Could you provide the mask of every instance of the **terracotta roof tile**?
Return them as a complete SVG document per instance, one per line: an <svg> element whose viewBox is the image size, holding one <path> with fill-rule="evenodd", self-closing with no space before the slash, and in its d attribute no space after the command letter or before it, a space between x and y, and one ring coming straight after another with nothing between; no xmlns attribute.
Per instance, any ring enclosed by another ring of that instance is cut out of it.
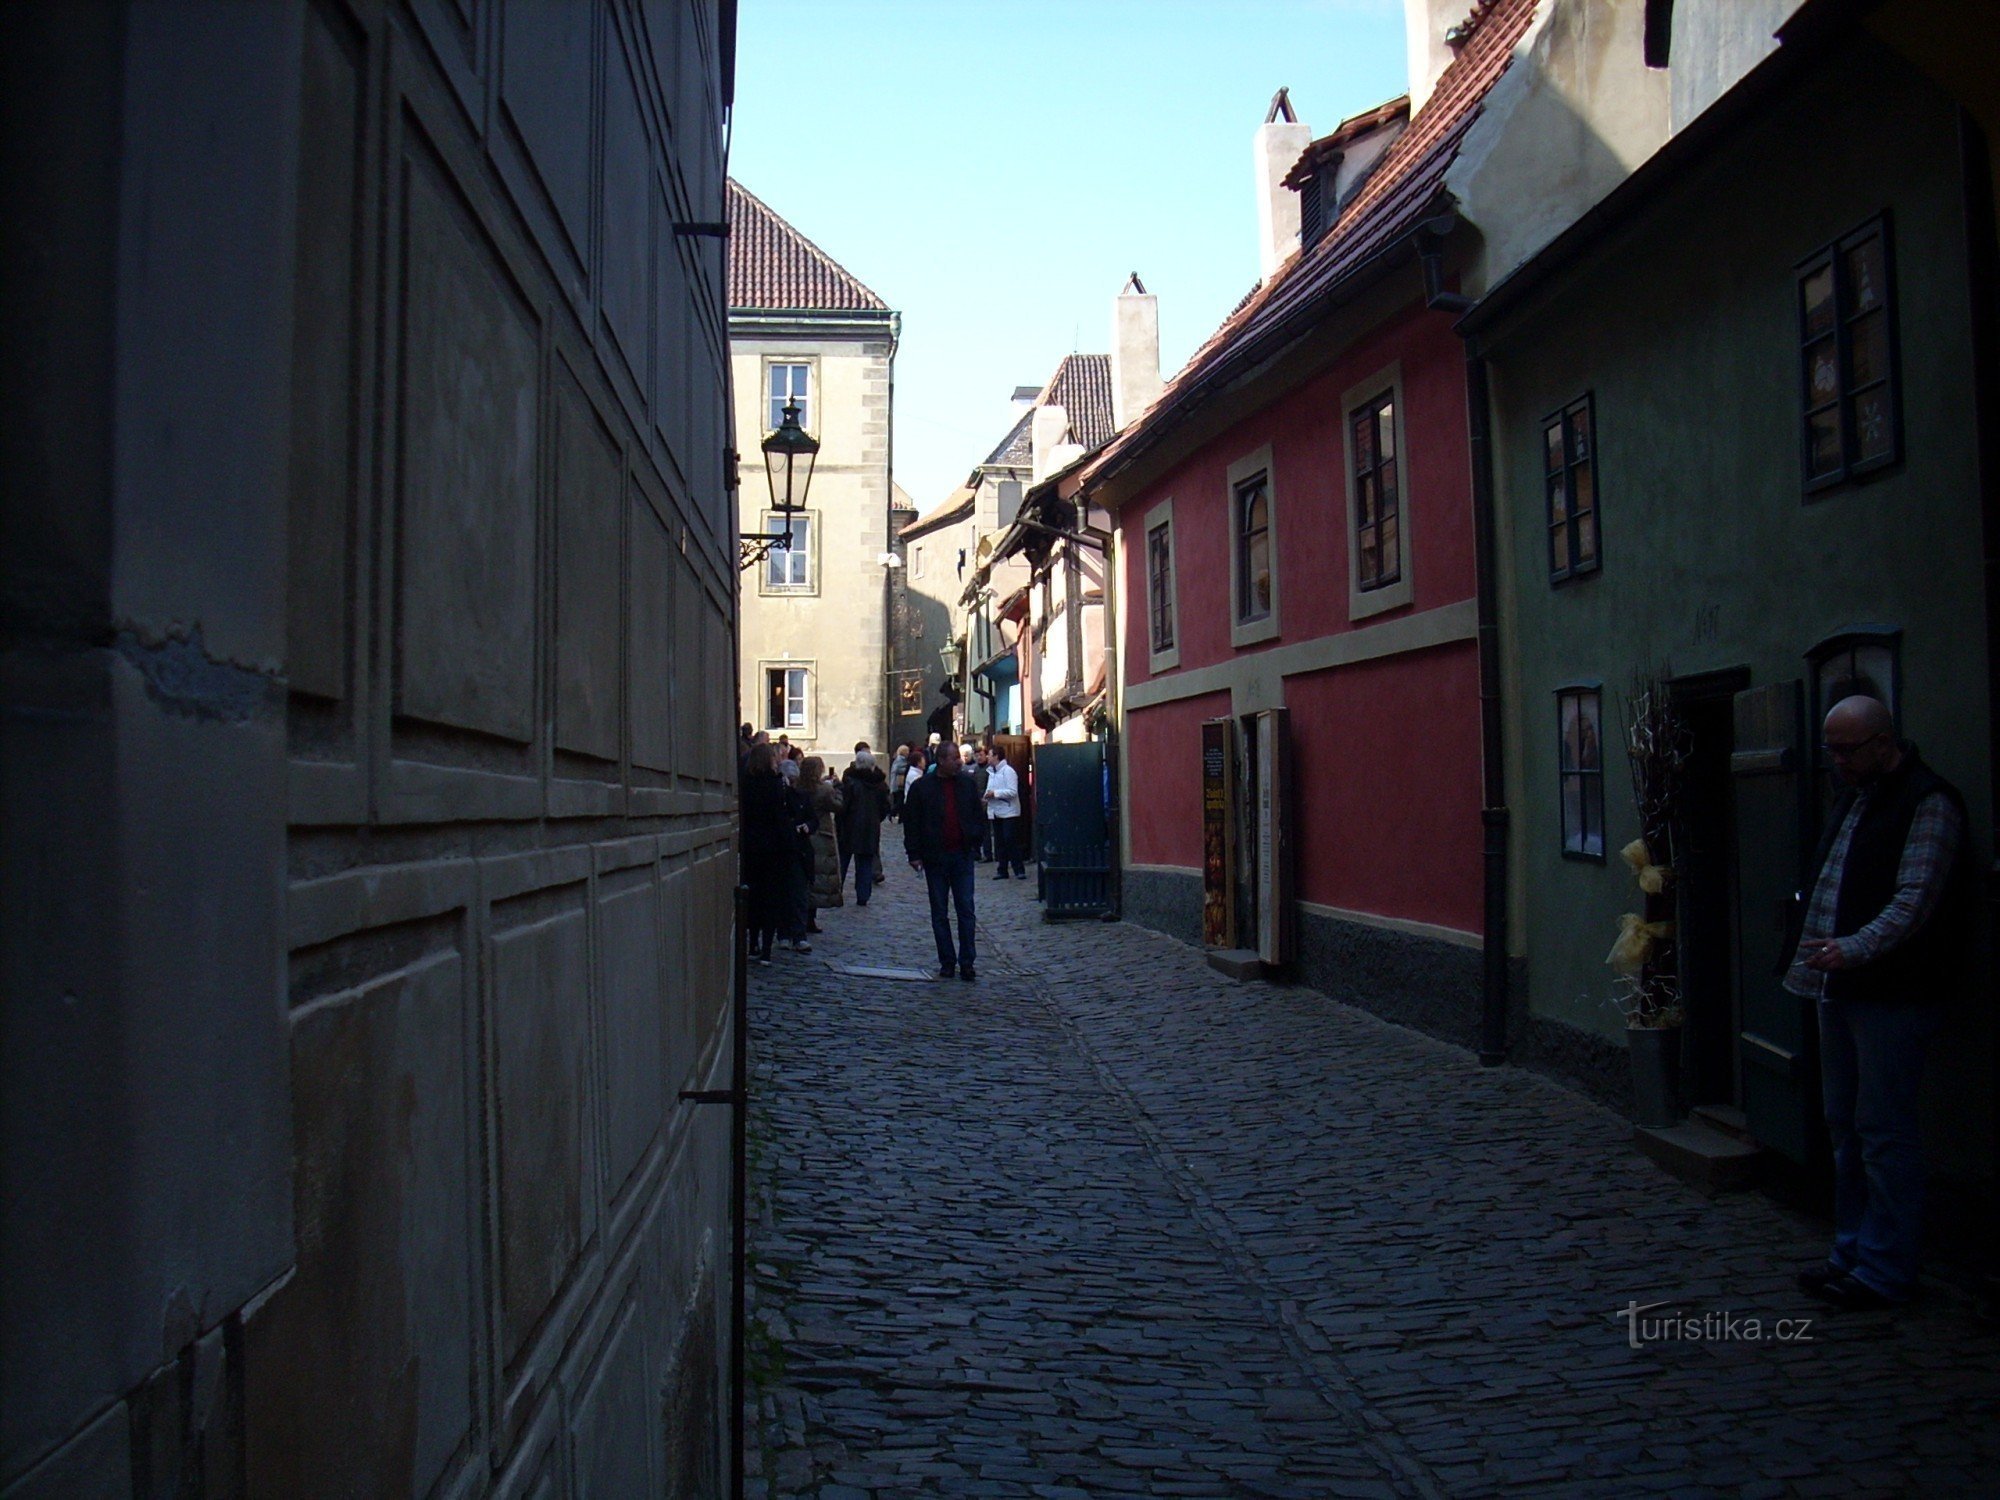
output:
<svg viewBox="0 0 2000 1500"><path fill-rule="evenodd" d="M762 201L731 178L728 184L729 256L729 303L732 308L768 310L887 311L887 304Z"/></svg>
<svg viewBox="0 0 2000 1500"><path fill-rule="evenodd" d="M984 466L1028 466L1032 460L1032 418L1035 409L1048 405L1062 406L1069 420L1070 440L1091 452L1110 440L1114 432L1110 363L1108 354L1072 354L1061 359L1053 376L995 449L984 459Z"/></svg>
<svg viewBox="0 0 2000 1500"><path fill-rule="evenodd" d="M1111 442L1092 466L1090 479L1151 443L1214 380L1226 375L1232 357L1306 318L1331 290L1434 213L1447 171L1490 89L1503 73L1540 0L1473 0L1456 56L1440 76L1431 95L1387 151L1352 204L1317 243L1293 254L1231 314L1173 378L1148 412Z"/></svg>

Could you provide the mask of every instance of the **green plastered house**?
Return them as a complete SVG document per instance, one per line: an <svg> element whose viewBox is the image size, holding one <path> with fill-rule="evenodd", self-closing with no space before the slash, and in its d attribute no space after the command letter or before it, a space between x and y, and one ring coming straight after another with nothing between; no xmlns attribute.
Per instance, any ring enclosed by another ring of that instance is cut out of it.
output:
<svg viewBox="0 0 2000 1500"><path fill-rule="evenodd" d="M1785 900L1802 882L1827 799L1818 720L1832 701L1860 687L1891 702L1905 735L1966 794L1978 869L1993 869L1995 444L2000 437L1992 348L1995 272L1989 103L1962 80L1998 77L1992 37L1948 6L1822 3L1793 7L1772 49L1589 212L1487 291L1460 327L1488 379L1497 612L1502 644L1513 1052L1618 1100L1630 1073L1607 957L1620 917L1642 901L1619 850L1638 833L1620 722L1636 673L1665 670L1692 737L1675 914L1687 1013L1680 1056L1695 1128L1741 1133L1810 1186L1821 1145L1816 1044L1809 1011L1777 981ZM1933 1195L1967 1223L1991 1205L1996 1153L1993 985L1983 943L1940 1040L1926 1086L1926 1132L1934 1170L1971 1190ZM1647 45L1671 69L1673 37L1649 30Z"/></svg>

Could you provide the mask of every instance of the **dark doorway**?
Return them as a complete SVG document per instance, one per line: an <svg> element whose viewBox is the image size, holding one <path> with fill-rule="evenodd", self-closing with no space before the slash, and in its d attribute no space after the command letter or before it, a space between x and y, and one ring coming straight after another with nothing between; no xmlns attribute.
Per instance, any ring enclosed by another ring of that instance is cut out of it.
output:
<svg viewBox="0 0 2000 1500"><path fill-rule="evenodd" d="M1740 669L1678 679L1671 684L1674 701L1690 734L1690 754L1683 783L1682 812L1676 835L1677 944L1686 1020L1684 1061L1688 1104L1736 1107L1741 1104L1737 1037L1741 1027L1740 1003L1734 980L1735 842L1731 756L1734 745L1733 696L1748 683L1749 671Z"/></svg>

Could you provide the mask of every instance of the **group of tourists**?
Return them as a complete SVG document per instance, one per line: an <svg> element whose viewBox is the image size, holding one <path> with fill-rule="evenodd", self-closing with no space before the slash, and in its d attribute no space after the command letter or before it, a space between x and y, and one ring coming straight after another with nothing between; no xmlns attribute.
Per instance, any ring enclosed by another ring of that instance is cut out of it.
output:
<svg viewBox="0 0 2000 1500"><path fill-rule="evenodd" d="M1001 751L989 745L963 747L946 739L930 746L899 745L885 772L865 740L856 744L852 763L835 781L820 757L741 725L739 749L743 879L749 890L749 940L752 961L769 965L779 944L809 954L818 910L843 906L849 870L853 871L856 906L867 907L876 886L885 883L881 829L886 821L900 822L910 868L926 877L940 978L976 979L975 865L992 861L998 878L1026 878L1017 836L1022 809L1019 776Z"/></svg>

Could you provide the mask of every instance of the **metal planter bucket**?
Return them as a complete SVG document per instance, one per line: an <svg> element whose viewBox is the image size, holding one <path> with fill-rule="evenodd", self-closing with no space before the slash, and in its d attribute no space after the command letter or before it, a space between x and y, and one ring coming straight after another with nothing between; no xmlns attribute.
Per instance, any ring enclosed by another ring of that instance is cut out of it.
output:
<svg viewBox="0 0 2000 1500"><path fill-rule="evenodd" d="M1627 1031L1628 1047L1631 1057L1635 1123L1644 1128L1663 1129L1679 1123L1684 1115L1680 1102L1680 1061L1683 1036L1680 1027L1654 1028L1630 1027Z"/></svg>

